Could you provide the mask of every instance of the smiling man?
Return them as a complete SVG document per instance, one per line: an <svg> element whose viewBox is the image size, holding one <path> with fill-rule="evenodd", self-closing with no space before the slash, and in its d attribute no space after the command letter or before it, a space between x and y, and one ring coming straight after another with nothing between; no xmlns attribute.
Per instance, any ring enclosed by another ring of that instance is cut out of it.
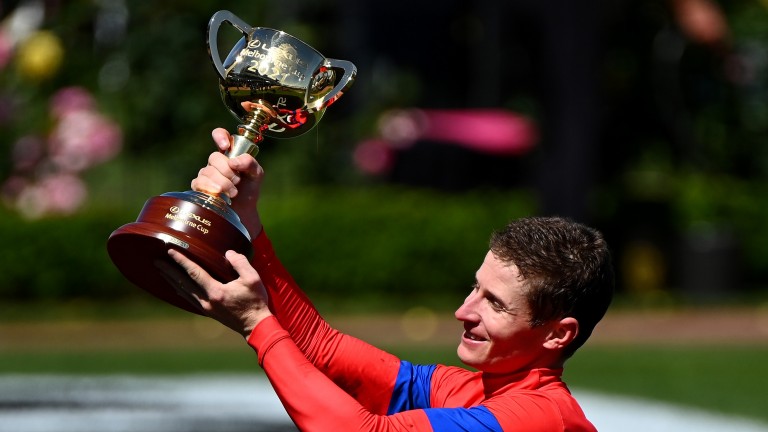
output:
<svg viewBox="0 0 768 432"><path fill-rule="evenodd" d="M211 154L209 163L192 183L193 189L210 193L227 193L232 199L233 207L252 236L255 253L250 263L244 256L231 251L225 255L240 277L226 285L211 278L204 270L178 252L168 251L181 268L164 268L168 278L177 282L182 295L202 312L241 334L257 353L259 361L288 413L301 431L595 431L561 378L565 362L587 339L611 303L614 283L610 252L600 232L562 218L533 217L516 220L492 236L489 251L477 272L472 290L454 315L464 326L457 352L461 361L477 371L441 365L415 365L330 327L278 260L262 225L256 206L264 171L249 154L230 159L218 152ZM217 128L212 135L222 153L230 145L227 131Z"/></svg>

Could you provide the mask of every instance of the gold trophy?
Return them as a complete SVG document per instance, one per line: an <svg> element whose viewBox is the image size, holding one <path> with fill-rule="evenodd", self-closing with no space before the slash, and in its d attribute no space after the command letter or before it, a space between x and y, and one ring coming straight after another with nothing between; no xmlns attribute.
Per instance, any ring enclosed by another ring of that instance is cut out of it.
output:
<svg viewBox="0 0 768 432"><path fill-rule="evenodd" d="M304 42L279 30L250 26L229 11L219 11L212 16L208 28L208 51L218 76L222 99L229 110L240 122L227 155L230 159L246 153L255 155L264 136L279 138L295 137L308 131L320 120L326 109L352 85L357 70L351 62L326 58ZM136 221L122 226L112 233L107 242L108 253L114 264L129 281L168 303L194 313L200 312L176 293L177 288L167 281L158 269L158 261L167 261L169 265L176 265L166 254L169 247L182 252L223 283L238 277L224 257L226 250L234 250L247 256L252 254L251 238L237 215L231 208L227 195L215 195L194 191L165 193L149 199L145 204ZM218 48L218 33L223 23L227 23L243 34L222 63Z"/></svg>

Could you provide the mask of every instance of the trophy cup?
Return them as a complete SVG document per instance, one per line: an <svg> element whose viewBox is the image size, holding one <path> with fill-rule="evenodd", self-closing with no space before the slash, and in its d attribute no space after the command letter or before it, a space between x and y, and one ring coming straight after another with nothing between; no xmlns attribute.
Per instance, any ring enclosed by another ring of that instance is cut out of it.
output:
<svg viewBox="0 0 768 432"><path fill-rule="evenodd" d="M347 61L326 58L301 40L278 30L250 26L229 11L219 11L212 16L208 28L208 51L218 76L222 101L240 122L227 155L230 159L246 153L255 155L264 136L279 138L295 137L308 131L320 120L326 108L341 96L353 83L356 73L355 65ZM114 264L129 281L164 301L191 312L200 313L186 300L177 294L178 287L172 285L158 268L158 262L163 261L176 265L167 254L169 247L181 251L219 281L226 282L236 279L237 275L224 257L226 250L234 250L247 256L252 254L251 237L231 207L229 198L224 194L215 195L194 191L165 193L149 199L145 204L136 221L122 226L112 233L107 242L108 253ZM222 63L218 48L218 33L223 23L227 23L243 34Z"/></svg>

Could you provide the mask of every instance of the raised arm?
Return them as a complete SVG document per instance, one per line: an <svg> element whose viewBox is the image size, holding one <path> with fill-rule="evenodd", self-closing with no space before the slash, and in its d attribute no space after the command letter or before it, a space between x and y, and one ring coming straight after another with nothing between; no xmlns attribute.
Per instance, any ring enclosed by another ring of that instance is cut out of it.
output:
<svg viewBox="0 0 768 432"><path fill-rule="evenodd" d="M217 129L212 133L219 151L210 155L207 166L201 169L197 177L192 182L193 189L210 193L224 193L232 198L232 205L251 235L254 248L254 253L251 263L268 293L269 308L307 359L342 388L375 412L385 413L399 367L399 361L396 357L348 335L343 334L332 328L317 311L310 300L279 261L270 242L263 229L257 206L262 182L264 178L264 171L251 155L242 155L234 159L228 159L223 153L229 147L229 134L223 129ZM364 356L358 355L363 351L368 354Z"/></svg>

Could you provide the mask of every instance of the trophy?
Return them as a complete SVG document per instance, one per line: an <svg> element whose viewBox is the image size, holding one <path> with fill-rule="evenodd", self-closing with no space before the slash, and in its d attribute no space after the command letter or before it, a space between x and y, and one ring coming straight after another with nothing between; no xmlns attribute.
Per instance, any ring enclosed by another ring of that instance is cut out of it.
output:
<svg viewBox="0 0 768 432"><path fill-rule="evenodd" d="M226 156L233 158L246 153L255 155L264 136L279 138L295 137L308 131L321 119L327 107L340 97L353 83L356 73L355 65L347 61L326 58L304 42L284 32L268 28L250 26L229 11L218 11L212 17L208 26L208 51L219 78L219 86L223 102L240 123ZM178 288L165 278L158 268L158 262L167 261L169 265L176 265L167 254L169 247L182 252L219 281L228 282L237 278L237 274L224 257L226 250L234 250L247 256L253 253L249 234L231 207L229 198L223 194L216 195L193 191L165 193L148 199L136 221L122 226L112 233L107 242L108 253L114 264L129 281L170 304L194 313L201 313L177 293ZM227 23L243 34L222 63L218 48L218 33L223 23Z"/></svg>

